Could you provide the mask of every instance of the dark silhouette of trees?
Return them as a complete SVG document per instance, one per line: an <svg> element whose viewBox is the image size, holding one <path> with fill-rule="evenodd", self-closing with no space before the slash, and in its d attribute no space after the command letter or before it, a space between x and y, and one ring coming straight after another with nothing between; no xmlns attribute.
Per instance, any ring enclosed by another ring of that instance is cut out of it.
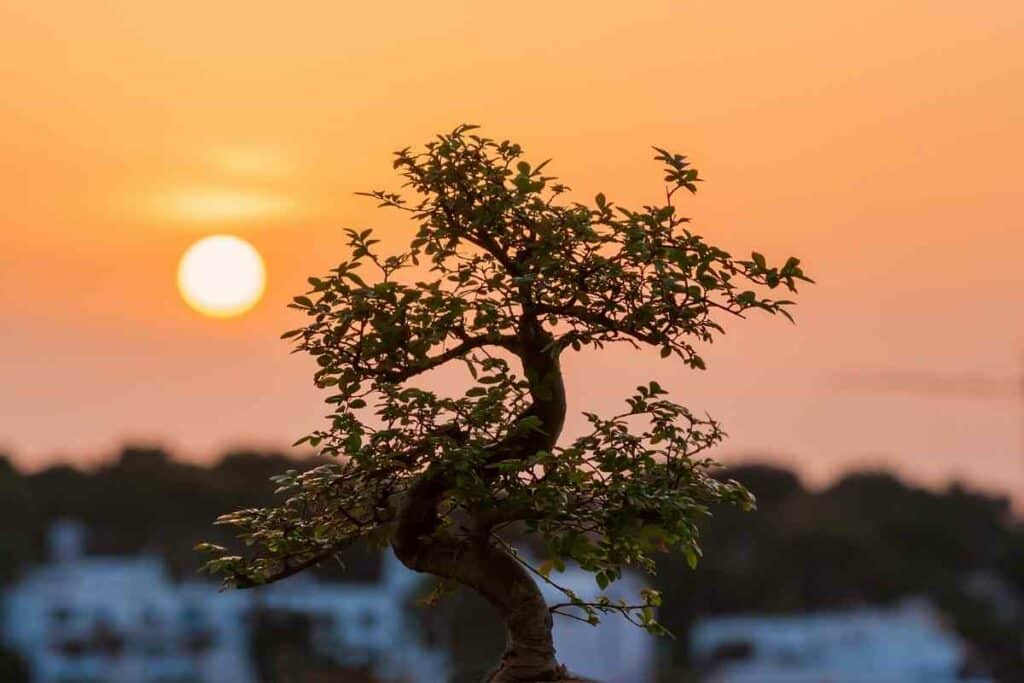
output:
<svg viewBox="0 0 1024 683"><path fill-rule="evenodd" d="M729 506L718 507L702 527L703 559L694 572L682 555L658 555L654 584L664 596L658 619L678 637L661 641L665 654L661 672L664 682L687 680L686 642L689 624L699 616L732 612L791 612L882 603L910 596L928 596L951 618L951 624L968 640L982 669L1000 681L1019 681L1024 662L1019 640L1024 630L1024 614L1012 610L1024 600L1024 526L1012 514L1006 500L951 486L942 491L916 488L880 472L850 474L823 491L808 491L790 471L765 466L745 466L718 471L721 479L735 479L758 494L758 512L746 515ZM44 538L50 522L62 516L87 522L90 553L160 553L180 577L192 577L197 566L191 546L209 532L209 519L228 501L241 508L273 504L273 486L267 479L288 466L304 471L323 463L313 459L289 459L274 454L236 453L204 468L164 458L150 460L151 467L137 467L133 458L114 458L109 464L86 472L62 466L30 474L20 473L0 457L0 581L7 583L44 557ZM503 637L494 611L471 591L460 591L433 610L418 610L416 614L431 623L433 637L449 645L461 683L479 679L490 657L501 655ZM373 580L378 570L379 553L354 548L343 554L344 575L330 563L314 571L333 572L335 578ZM989 577L1010 587L1009 601L997 594L981 595L970 589L976 577ZM13 653L0 654L0 680L17 681L23 666ZM188 481L189 494L182 499L181 480Z"/></svg>
<svg viewBox="0 0 1024 683"><path fill-rule="evenodd" d="M29 670L26 664L18 654L7 649L0 645L0 679L8 683L28 683L30 676Z"/></svg>
<svg viewBox="0 0 1024 683"><path fill-rule="evenodd" d="M307 325L283 335L317 360L316 384L331 391L329 426L303 440L337 461L303 473L292 471L276 478L286 501L277 507L241 510L221 517L254 552L243 557L212 543L202 547L216 555L206 566L235 587L258 586L313 567L359 539L390 547L407 567L477 591L495 608L507 630L507 645L493 682L557 680L561 675L550 636L552 612L595 623L601 614L614 612L657 634L664 630L654 617L660 594L647 590L632 604L583 600L565 588L562 603L546 605L535 578L557 585L551 573L571 560L592 573L602 589L629 567L652 570L656 551L679 550L694 566L699 555L697 523L711 504L730 503L749 509L753 499L741 485L709 477L705 451L723 438L718 424L672 401L656 381L637 388L618 415L587 415L590 431L569 443L560 440L567 404L559 358L567 352L619 343L651 348L696 370L706 367L697 347L723 332L723 320L753 311L786 315L791 302L764 295L777 287L792 292L805 277L795 257L776 268L757 253L739 260L693 233L674 205L680 191L694 192L700 179L685 157L656 148L666 182L664 203L627 210L598 193L592 205L564 201L568 188L523 158L519 145L482 138L462 125L416 152L401 150L394 159L409 196L386 191L368 192L381 206L404 212L419 228L407 251L382 255L371 230L349 232L350 257L325 276L310 278L311 290L292 304L310 317ZM448 364L466 368L466 384L444 395L413 381ZM502 531L515 524L544 544L545 562L535 567L512 547Z"/></svg>
<svg viewBox="0 0 1024 683"><path fill-rule="evenodd" d="M1006 499L981 495L954 484L943 492L911 487L885 472L853 472L822 492L807 491L791 472L768 466L746 466L727 469L721 476L735 479L758 493L758 512L742 516L727 508L715 509L702 535L707 557L692 574L680 559L670 556L659 559L658 582L663 591L662 620L676 633L684 636L693 620L703 615L727 613L794 612L887 603L911 596L927 596L951 618L953 627L973 645L982 672L1001 681L1019 681L1024 668L1021 635L1024 631L1024 614L998 596L979 596L970 587L977 577L995 578L1009 585L1024 579L1024 567L1015 564L1024 534ZM665 679L672 680L673 670L686 670L685 648L673 648ZM1024 593L1018 589L1017 606L1024 605Z"/></svg>

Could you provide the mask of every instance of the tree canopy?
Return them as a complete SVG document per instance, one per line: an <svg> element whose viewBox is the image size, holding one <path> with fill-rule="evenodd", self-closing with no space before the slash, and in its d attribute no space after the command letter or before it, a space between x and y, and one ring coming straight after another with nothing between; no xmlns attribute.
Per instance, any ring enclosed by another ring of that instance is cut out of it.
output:
<svg viewBox="0 0 1024 683"><path fill-rule="evenodd" d="M723 320L753 311L789 317L790 300L770 297L772 289L794 292L805 276L796 257L772 266L759 252L737 259L690 230L674 204L702 181L686 157L655 147L666 185L663 202L634 209L619 206L600 193L590 204L567 200L569 188L525 159L520 145L479 136L466 124L416 150L397 151L393 165L405 180L402 192L369 191L381 207L406 213L418 228L406 251L384 255L371 230L348 231L349 257L324 276L309 278L311 289L291 304L309 317L306 325L283 335L317 360L316 384L329 392L330 415L324 428L301 439L336 460L305 472L290 471L276 478L285 500L278 507L238 510L217 520L234 527L250 551L242 556L208 543L201 548L216 555L205 565L232 586L247 587L274 581L324 561L360 538L391 547L407 566L475 589L497 607L510 631L509 647L497 680L547 680L555 667L550 640L550 611L596 623L602 613L617 612L655 633L664 631L655 619L658 592L647 591L634 602L584 601L566 588L563 604L545 606L533 579L557 583L557 571L570 561L593 573L601 589L620 577L626 566L652 571L655 552L680 551L695 565L699 554L697 522L715 502L752 507L752 495L736 482L713 479L707 451L724 437L719 423L672 401L657 380L636 388L615 415L585 414L589 429L575 440L561 440L567 404L559 357L564 353L622 343L654 350L699 371L706 367L698 348L723 333ZM412 381L449 363L465 367L466 383L447 394ZM538 538L545 552L537 566L511 546L506 532L514 527Z"/></svg>

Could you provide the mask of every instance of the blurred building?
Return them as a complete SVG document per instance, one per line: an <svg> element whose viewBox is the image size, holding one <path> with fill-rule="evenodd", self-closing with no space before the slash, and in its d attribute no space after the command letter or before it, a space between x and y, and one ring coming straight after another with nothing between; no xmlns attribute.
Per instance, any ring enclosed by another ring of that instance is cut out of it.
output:
<svg viewBox="0 0 1024 683"><path fill-rule="evenodd" d="M597 627L563 616L555 615L553 633L558 660L574 674L606 683L649 683L655 680L657 663L655 648L658 640L620 615L612 613L604 616ZM593 573L569 565L564 572L551 575L560 585L571 590L584 601L595 601L602 593L614 601L622 599L634 604L645 585L637 574L627 572L604 591L598 590ZM566 601L565 595L549 585L542 583L541 588L547 603L552 604Z"/></svg>
<svg viewBox="0 0 1024 683"><path fill-rule="evenodd" d="M52 526L49 539L51 562L29 572L4 595L0 637L29 663L33 682L48 683L245 683L263 680L327 680L327 676L289 673L295 662L315 658L349 671L365 672L366 680L408 683L442 683L449 679L449 658L443 650L423 645L418 627L405 612L421 578L401 565L390 552L384 554L381 574L375 583L326 582L308 573L255 590L223 592L209 581L172 581L161 559L146 556L102 557L84 555L84 527L66 520ZM655 639L612 613L596 627L556 615L554 633L559 660L576 674L610 683L647 683L655 679ZM591 574L571 566L556 576L559 583L586 600L596 599L600 593ZM611 598L635 599L643 586L637 576L627 573L605 592ZM541 587L550 603L562 601L565 596L547 585ZM266 644L273 644L280 652L268 655Z"/></svg>
<svg viewBox="0 0 1024 683"><path fill-rule="evenodd" d="M30 664L33 680L42 683L241 683L258 680L251 630L268 615L298 615L309 624L309 652L334 664L369 672L374 680L416 683L437 683L448 678L445 653L419 645L414 626L406 619L404 608L417 579L388 554L381 578L375 583L328 583L307 575L252 591L219 591L214 584L203 581L172 582L159 559L147 557L86 557L82 553L83 528L74 522L61 522L52 528L50 542L51 563L33 570L6 592L1 630L4 640Z"/></svg>
<svg viewBox="0 0 1024 683"><path fill-rule="evenodd" d="M714 683L861 683L868 681L898 681L902 683L947 683L969 681L980 683L988 679L962 677L967 652L964 643L942 623L940 614L926 600L910 600L889 608L871 607L796 615L756 615L707 617L697 621L691 631L691 651L695 661L706 674L705 680Z"/></svg>

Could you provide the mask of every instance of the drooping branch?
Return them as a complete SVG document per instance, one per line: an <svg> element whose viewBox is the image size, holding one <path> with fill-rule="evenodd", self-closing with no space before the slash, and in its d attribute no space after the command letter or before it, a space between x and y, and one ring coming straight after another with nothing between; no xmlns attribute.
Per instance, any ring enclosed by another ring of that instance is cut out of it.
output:
<svg viewBox="0 0 1024 683"><path fill-rule="evenodd" d="M241 589L252 588L277 582L295 575L310 568L317 566L325 561L337 556L351 541L331 545L319 552L314 554L299 562L284 561L282 569L266 575L238 574L234 579L234 587Z"/></svg>

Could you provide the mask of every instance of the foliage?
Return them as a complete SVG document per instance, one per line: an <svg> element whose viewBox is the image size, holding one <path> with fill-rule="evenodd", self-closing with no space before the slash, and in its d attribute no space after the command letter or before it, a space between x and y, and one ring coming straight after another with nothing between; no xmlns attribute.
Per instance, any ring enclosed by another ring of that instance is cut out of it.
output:
<svg viewBox="0 0 1024 683"><path fill-rule="evenodd" d="M713 479L705 452L723 438L719 425L670 400L657 381L637 388L620 414L609 417L588 414L589 432L568 443L559 442L566 406L559 361L562 353L621 343L654 348L694 369L706 368L697 346L722 333L721 318L756 311L787 316L791 301L766 297L763 290L796 290L797 282L808 281L795 257L776 268L758 253L739 260L690 231L674 205L680 191L694 192L701 179L685 157L655 148L667 184L664 203L629 210L598 194L591 205L567 200L568 188L522 157L520 145L481 137L465 124L429 143L421 153L402 149L393 160L409 196L383 190L366 193L384 207L405 212L418 228L407 250L383 255L371 230L348 231L350 256L325 276L310 278L311 290L291 304L309 317L306 325L283 335L317 360L316 385L330 391L328 425L301 440L336 460L306 472L291 471L276 478L285 501L277 507L244 509L221 517L218 523L233 526L250 551L243 556L209 543L200 548L216 555L205 565L233 587L260 585L314 566L360 538L386 547L400 534L402 506L432 490L424 504L436 520L415 531L416 543L458 546L480 535L556 586L552 573L571 561L592 572L602 590L629 566L653 571L653 553L678 549L693 566L699 556L697 521L717 502L752 507L753 497L738 483ZM565 603L551 608L594 623L602 612L617 611L652 631L662 632L653 615L661 597L652 589L631 605L603 599L588 604L567 590ZM410 381L449 363L466 368L465 385L446 395ZM518 523L542 541L547 559L536 567L509 546L503 533Z"/></svg>

